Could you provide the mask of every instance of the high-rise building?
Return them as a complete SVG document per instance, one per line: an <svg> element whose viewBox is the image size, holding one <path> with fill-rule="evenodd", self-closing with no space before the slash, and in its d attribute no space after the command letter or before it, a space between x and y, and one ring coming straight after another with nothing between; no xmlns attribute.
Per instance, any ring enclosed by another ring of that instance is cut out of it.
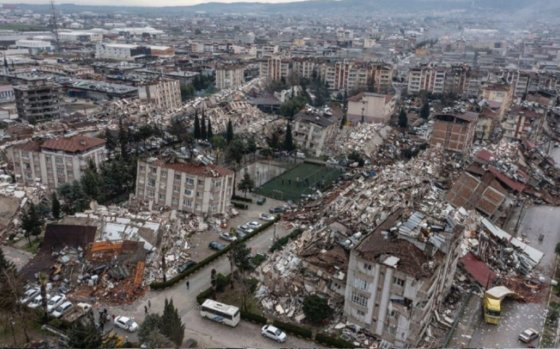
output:
<svg viewBox="0 0 560 349"><path fill-rule="evenodd" d="M61 114L60 108L61 88L59 85L43 80L30 80L25 84L14 86L14 91L16 102L16 106L19 118L23 119L31 123L45 121L59 118Z"/></svg>
<svg viewBox="0 0 560 349"><path fill-rule="evenodd" d="M244 67L240 65L224 65L216 68L216 77L215 75L217 89L225 89L236 88L244 83Z"/></svg>

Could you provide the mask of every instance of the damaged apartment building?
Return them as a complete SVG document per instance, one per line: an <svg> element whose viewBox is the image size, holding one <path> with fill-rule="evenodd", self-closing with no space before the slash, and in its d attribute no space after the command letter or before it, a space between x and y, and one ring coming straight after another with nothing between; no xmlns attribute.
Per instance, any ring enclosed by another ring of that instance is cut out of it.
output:
<svg viewBox="0 0 560 349"><path fill-rule="evenodd" d="M143 161L139 161L137 169L136 194L137 199L159 207L166 207L192 213L204 215L226 214L230 206L230 199L233 193L234 185L234 172L228 169L213 165L189 160L177 159L162 159L150 158Z"/></svg>
<svg viewBox="0 0 560 349"><path fill-rule="evenodd" d="M349 322L359 325L367 331L394 347L419 347L429 332L428 328L435 316L437 307L441 304L450 289L456 269L459 256L459 247L464 228L450 219L443 221L435 220L418 211L414 212L403 222L404 209L397 209L355 248L351 251L346 286L344 312Z"/></svg>

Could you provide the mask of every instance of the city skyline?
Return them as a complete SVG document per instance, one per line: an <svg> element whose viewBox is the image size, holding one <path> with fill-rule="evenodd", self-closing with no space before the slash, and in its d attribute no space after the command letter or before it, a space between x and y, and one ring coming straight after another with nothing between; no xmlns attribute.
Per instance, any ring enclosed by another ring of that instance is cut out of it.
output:
<svg viewBox="0 0 560 349"><path fill-rule="evenodd" d="M67 4L99 6L149 6L153 7L176 6L189 6L210 3L269 3L267 4L276 3L285 3L302 1L304 0L214 0L210 1L204 0L167 0L155 2L148 0L122 0L117 3L111 0L75 0L67 2L57 1L54 5ZM49 1L39 0L24 0L15 2L13 3L28 4L47 4Z"/></svg>

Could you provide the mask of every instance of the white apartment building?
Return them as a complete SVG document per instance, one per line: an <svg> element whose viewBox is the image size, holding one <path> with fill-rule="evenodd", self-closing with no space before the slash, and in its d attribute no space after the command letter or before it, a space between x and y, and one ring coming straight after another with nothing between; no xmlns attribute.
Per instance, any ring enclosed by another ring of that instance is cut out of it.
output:
<svg viewBox="0 0 560 349"><path fill-rule="evenodd" d="M98 167L106 160L105 140L81 135L71 136L73 137L50 139L42 142L34 141L16 145L8 149L8 157L12 163L16 180L27 185L39 182L53 189L65 183L80 179L85 168L92 162Z"/></svg>
<svg viewBox="0 0 560 349"><path fill-rule="evenodd" d="M87 42L101 42L103 39L103 34L101 33L89 31L61 31L58 33L60 42L82 42L80 43Z"/></svg>
<svg viewBox="0 0 560 349"><path fill-rule="evenodd" d="M228 89L235 88L243 84L245 80L244 77L244 67L239 65L231 65L227 66L216 67L216 71L215 80L217 89Z"/></svg>
<svg viewBox="0 0 560 349"><path fill-rule="evenodd" d="M180 108L182 105L180 86L180 81L172 79L161 79L156 81L139 86L138 89L139 99L144 100L156 105L163 110L170 110Z"/></svg>
<svg viewBox="0 0 560 349"><path fill-rule="evenodd" d="M400 226L395 226L404 212L401 208L391 215L382 223L354 249L350 252L345 298L344 313L348 321L360 326L372 334L388 343L390 347L402 348L409 347L419 347L436 312L441 305L452 284L459 256L459 245L464 228L459 225L445 226L445 232L434 233L426 240L419 238L422 234L418 224L427 221L425 215L416 211Z"/></svg>
<svg viewBox="0 0 560 349"><path fill-rule="evenodd" d="M414 68L409 71L408 80L408 93L415 94L424 91L430 92L436 94L443 94L445 90L446 74L446 68L427 66L422 67Z"/></svg>
<svg viewBox="0 0 560 349"><path fill-rule="evenodd" d="M50 42L46 41L38 40L27 40L23 39L21 40L17 40L15 43L15 47L21 49L27 49L33 54L46 51L47 52L53 51L53 47Z"/></svg>
<svg viewBox="0 0 560 349"><path fill-rule="evenodd" d="M107 43L98 43L96 46L95 58L100 59L130 60L134 60L135 51L139 45L131 44Z"/></svg>
<svg viewBox="0 0 560 349"><path fill-rule="evenodd" d="M183 211L206 215L225 214L230 206L230 201L234 187L234 171L213 165L206 165L182 162L168 162L154 158L143 161L138 161L136 187L136 198L159 207L167 207Z"/></svg>
<svg viewBox="0 0 560 349"><path fill-rule="evenodd" d="M356 124L361 122L372 123L384 123L388 122L395 109L396 100L395 95L389 94L380 94L363 92L348 99L347 120L353 124Z"/></svg>
<svg viewBox="0 0 560 349"><path fill-rule="evenodd" d="M293 124L292 133L294 141L299 149L304 149L312 155L317 157L323 155L327 144L333 141L339 128L338 120L333 116L320 115L308 110L304 110L295 115Z"/></svg>

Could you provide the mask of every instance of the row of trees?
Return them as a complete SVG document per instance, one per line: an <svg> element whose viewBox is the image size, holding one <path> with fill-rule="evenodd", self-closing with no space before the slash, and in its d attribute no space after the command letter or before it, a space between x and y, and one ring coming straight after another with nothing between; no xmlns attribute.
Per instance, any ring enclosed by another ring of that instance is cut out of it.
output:
<svg viewBox="0 0 560 349"><path fill-rule="evenodd" d="M148 314L139 328L138 335L139 340L149 348L179 347L182 345L184 337L185 326L182 322L177 309L174 305L172 299L170 300L165 299L163 314L153 313Z"/></svg>
<svg viewBox="0 0 560 349"><path fill-rule="evenodd" d="M194 128L193 133L194 139L201 140L199 139L206 140L212 140L213 136L213 132L210 118L207 120L203 110L201 120L198 116L198 112L195 113L194 124Z"/></svg>

